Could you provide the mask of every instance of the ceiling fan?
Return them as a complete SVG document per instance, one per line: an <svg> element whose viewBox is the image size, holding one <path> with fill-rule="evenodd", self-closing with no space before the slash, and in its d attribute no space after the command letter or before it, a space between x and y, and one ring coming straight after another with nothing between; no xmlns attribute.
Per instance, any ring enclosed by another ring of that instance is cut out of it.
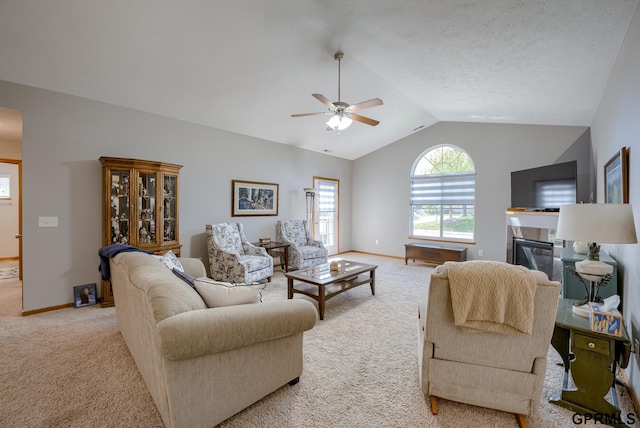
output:
<svg viewBox="0 0 640 428"><path fill-rule="evenodd" d="M341 101L340 96L340 62L343 58L344 54L339 51L334 54L334 58L338 63L338 101L332 102L324 96L320 94L311 94L329 109L324 112L307 113L299 114L292 114L291 117L297 117L321 115L331 115L330 119L326 122L328 131L340 131L345 129L350 126L353 120L373 126L379 125L379 121L354 113L367 108L378 106L383 104L382 100L376 98L352 105Z"/></svg>

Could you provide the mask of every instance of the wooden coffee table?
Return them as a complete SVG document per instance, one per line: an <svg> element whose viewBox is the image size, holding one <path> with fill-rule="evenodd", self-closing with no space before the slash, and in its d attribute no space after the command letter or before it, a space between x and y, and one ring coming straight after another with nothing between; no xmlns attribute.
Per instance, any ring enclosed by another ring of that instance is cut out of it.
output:
<svg viewBox="0 0 640 428"><path fill-rule="evenodd" d="M300 293L310 297L318 302L318 307L320 320L324 319L325 302L331 298L360 285L366 284L370 284L372 295L375 295L375 269L379 266L344 260L337 261L339 269L338 272L331 272L329 263L286 273L284 274L288 279L288 298L292 299L294 293ZM369 273L369 275L359 275ZM295 284L294 281L300 281Z"/></svg>

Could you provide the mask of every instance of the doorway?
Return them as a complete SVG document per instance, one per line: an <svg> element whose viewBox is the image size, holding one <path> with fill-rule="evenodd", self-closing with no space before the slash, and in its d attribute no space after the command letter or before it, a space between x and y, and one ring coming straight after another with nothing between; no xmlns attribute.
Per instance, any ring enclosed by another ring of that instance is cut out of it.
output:
<svg viewBox="0 0 640 428"><path fill-rule="evenodd" d="M314 187L317 191L314 218L314 237L322 241L330 256L339 253L339 180L335 179L320 177L313 177Z"/></svg>
<svg viewBox="0 0 640 428"><path fill-rule="evenodd" d="M19 315L23 308L23 292L22 281L23 277L22 258L22 127L22 111L10 109L0 107L0 269L0 309L4 312L8 309L11 313L6 315Z"/></svg>

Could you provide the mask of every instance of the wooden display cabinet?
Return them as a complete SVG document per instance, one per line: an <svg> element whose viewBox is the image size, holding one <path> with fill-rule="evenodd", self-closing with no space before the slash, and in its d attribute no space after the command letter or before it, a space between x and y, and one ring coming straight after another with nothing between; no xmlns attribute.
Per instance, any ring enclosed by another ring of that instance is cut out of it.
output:
<svg viewBox="0 0 640 428"><path fill-rule="evenodd" d="M159 162L125 158L101 157L100 161L103 166L103 246L119 243L134 246L158 254L163 254L170 250L180 256L178 212L178 178L181 165ZM102 306L113 306L114 302L110 281L102 281Z"/></svg>

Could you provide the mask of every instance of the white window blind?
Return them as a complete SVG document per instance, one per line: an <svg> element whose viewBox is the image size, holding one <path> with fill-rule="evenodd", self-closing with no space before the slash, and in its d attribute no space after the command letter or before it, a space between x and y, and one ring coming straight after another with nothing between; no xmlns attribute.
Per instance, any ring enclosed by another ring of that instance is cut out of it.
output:
<svg viewBox="0 0 640 428"><path fill-rule="evenodd" d="M10 188L11 176L9 175L4 175L0 174L0 198L2 198L6 199L11 198L11 193Z"/></svg>
<svg viewBox="0 0 640 428"><path fill-rule="evenodd" d="M470 205L474 204L475 198L475 173L456 173L452 174L415 176L411 178L411 205Z"/></svg>
<svg viewBox="0 0 640 428"><path fill-rule="evenodd" d="M317 196L317 208L319 212L332 212L336 211L335 191L333 186L324 185L320 183Z"/></svg>

